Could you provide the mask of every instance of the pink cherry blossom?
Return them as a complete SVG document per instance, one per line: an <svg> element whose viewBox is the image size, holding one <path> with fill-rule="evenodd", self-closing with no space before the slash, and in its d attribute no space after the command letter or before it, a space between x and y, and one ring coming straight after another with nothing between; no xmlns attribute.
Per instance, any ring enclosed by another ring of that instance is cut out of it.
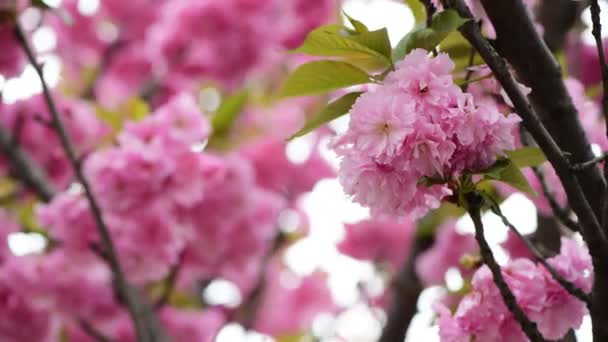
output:
<svg viewBox="0 0 608 342"><path fill-rule="evenodd" d="M504 278L524 313L537 324L539 330L544 337L551 340L561 339L570 329L578 328L587 312L585 304L568 293L550 274L543 266L526 259L514 259L501 268ZM438 305L440 335L443 341L467 341L472 337L480 340L513 341L527 341L519 325L505 305L489 269L484 266L474 273L472 281L472 291L463 298L453 315L445 306ZM591 260L585 247L573 240L563 238L560 254L547 260L561 275L585 291L590 291L592 282L592 271Z"/></svg>
<svg viewBox="0 0 608 342"><path fill-rule="evenodd" d="M254 6L237 0L221 1L221 2L207 0L199 2L169 2L161 8L161 18L150 27L147 42L152 59L158 61L161 68L160 73L171 73L185 81L193 77L201 77L217 81L223 84L230 85L240 81L249 72L261 63L272 45L272 24L274 19L273 10L276 6L273 1L267 0L256 2Z"/></svg>
<svg viewBox="0 0 608 342"><path fill-rule="evenodd" d="M3 277L6 277L5 283L14 291L30 299L33 306L42 310L48 310L87 319L106 319L111 317L116 313L118 308L111 285L111 272L104 263L91 253L87 254L81 253L76 257L61 248L44 255L32 255L10 258L2 268ZM61 277L57 276L57 270L61 270Z"/></svg>
<svg viewBox="0 0 608 342"><path fill-rule="evenodd" d="M270 267L267 273L263 299L254 324L255 329L260 332L276 336L292 334L310 326L317 315L321 313L332 313L336 308L328 288L325 276L319 272L300 278L274 265Z"/></svg>
<svg viewBox="0 0 608 342"><path fill-rule="evenodd" d="M14 37L12 25L0 23L0 50L4 52L0 56L0 74L6 78L18 76L23 70L26 63L26 59L23 51Z"/></svg>
<svg viewBox="0 0 608 342"><path fill-rule="evenodd" d="M51 317L49 311L32 306L29 300L29 295L23 295L4 285L5 278L3 275L0 279L0 311L0 340L7 342L38 341L43 342L51 342L56 340L56 335L58 332L56 321Z"/></svg>
<svg viewBox="0 0 608 342"><path fill-rule="evenodd" d="M254 168L256 177L256 182L261 186L269 190L284 194L290 199L296 199L300 194L310 191L319 179L334 177L336 173L327 162L320 154L317 143L313 145L310 154L306 160L297 163L290 161L286 153L286 145L285 141L273 138L267 138L252 142L241 149L240 153L251 162Z"/></svg>
<svg viewBox="0 0 608 342"><path fill-rule="evenodd" d="M345 224L346 234L344 238L338 246L339 251L354 258L364 260L379 262L387 262L395 271L404 262L410 251L415 227L412 222L403 220L399 221L392 219L378 219L374 220L367 220L352 224Z"/></svg>
<svg viewBox="0 0 608 342"><path fill-rule="evenodd" d="M450 220L438 227L436 235L435 242L432 247L420 255L416 260L416 271L423 284L432 285L443 284L445 275L448 269L454 267L458 268L461 272L468 272L461 265L460 261L461 257L467 254L475 253L477 249L476 241L472 235L458 233L455 228L455 221Z"/></svg>
<svg viewBox="0 0 608 342"><path fill-rule="evenodd" d="M504 116L496 106L483 102L476 107L473 96L462 92L454 83L450 74L455 65L445 53L431 59L425 50L415 49L396 65L396 70L388 74L383 85L360 96L350 111L350 124L347 132L333 142L333 148L342 158L339 172L339 178L347 194L352 195L354 201L371 208L373 214L387 214L399 216L420 217L433 208L437 208L444 197L452 194L446 185L434 185L428 188L420 182L424 177L447 181L466 172L480 171L491 165L506 150L515 148L515 132L519 119L511 114Z"/></svg>
<svg viewBox="0 0 608 342"><path fill-rule="evenodd" d="M42 95L36 95L30 98L16 102L13 104L0 106L0 121L11 130L13 134L18 134L20 144L43 169L54 183L61 188L66 186L72 181L72 171L55 131L49 125L50 115ZM107 127L98 120L92 107L85 102L73 99L64 98L55 93L54 97L57 103L58 110L79 156L83 156L95 148L107 131Z"/></svg>

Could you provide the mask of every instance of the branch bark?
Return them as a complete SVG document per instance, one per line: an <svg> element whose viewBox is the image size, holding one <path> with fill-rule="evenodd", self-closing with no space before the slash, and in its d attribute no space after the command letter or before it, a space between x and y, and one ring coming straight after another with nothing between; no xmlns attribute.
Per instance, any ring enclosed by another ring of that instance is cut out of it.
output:
<svg viewBox="0 0 608 342"><path fill-rule="evenodd" d="M44 171L30 157L27 151L23 150L18 143L15 143L14 138L5 126L0 125L0 148L6 157L11 163L12 170L15 176L24 182L26 186L35 192L43 202L49 202L56 192L54 188L48 179Z"/></svg>
<svg viewBox="0 0 608 342"><path fill-rule="evenodd" d="M496 31L497 35L495 46L500 55L506 58L524 83L533 89L529 97L534 110L561 150L568 153L571 161L577 163L591 160L594 156L591 150L590 145L579 121L577 112L563 82L560 66L547 48L529 17L526 9L521 0L481 0L482 4ZM591 168L576 175L585 195L597 218L601 218L602 212L603 195L606 184L599 169ZM538 137L533 134L538 143Z"/></svg>
<svg viewBox="0 0 608 342"><path fill-rule="evenodd" d="M120 299L125 305L133 322L138 342L155 342L166 341L166 337L151 306L147 303L138 291L128 283L117 256L109 230L103 218L102 211L84 174L82 166L70 137L61 119L57 108L44 77L42 69L38 63L31 47L20 26L16 24L14 30L15 37L23 49L30 63L34 68L42 85L43 95L51 116L51 124L58 136L65 152L74 170L76 178L82 186L94 218L104 252L113 275L113 283Z"/></svg>
<svg viewBox="0 0 608 342"><path fill-rule="evenodd" d="M502 275L501 270L494 257L489 245L485 239L483 225L480 212L483 201L482 197L475 193L469 193L467 196L468 211L475 227L475 236L479 246L482 259L485 265L487 265L491 272L495 283L500 292L505 304L513 315L530 341L536 342L545 340L538 330L536 324L527 317L517 302L515 297L511 291Z"/></svg>
<svg viewBox="0 0 608 342"><path fill-rule="evenodd" d="M550 265L536 248L527 238L523 236L501 211L499 206L495 204L492 204L492 209L493 213L500 217L504 225L508 227L526 246L528 250L532 253L536 261L545 267L554 279L567 291L573 296L586 303L589 308L590 306L590 300L589 296L574 284L564 278Z"/></svg>
<svg viewBox="0 0 608 342"><path fill-rule="evenodd" d="M602 217L603 197L606 185L600 171L593 168L584 173L573 176L570 169L570 164L544 126L539 121L534 111L518 88L505 63L471 21L460 27L460 32L475 46L511 99L526 128L532 135L555 169L566 191L570 203L579 220L582 235L592 256L595 278L592 293L592 306L591 311L594 339L598 341L608 341L608 307L601 304L608 302L608 255L606 238L597 218ZM571 100L565 90L559 67L534 29L520 0L505 0L499 1L481 0L496 29L499 41L498 45L520 75L533 89L531 96L534 106L539 109L544 122L563 150L567 151L578 162L593 159L589 144L582 130ZM471 13L462 0L442 0L446 7L455 8L461 16L472 18Z"/></svg>
<svg viewBox="0 0 608 342"><path fill-rule="evenodd" d="M416 238L411 253L407 256L402 265L393 282L392 302L387 317L387 321L383 329L379 342L385 342L404 341L411 321L417 312L417 301L423 287L415 271L415 261L418 256L432 246L434 239L432 236Z"/></svg>
<svg viewBox="0 0 608 342"><path fill-rule="evenodd" d="M557 51L563 48L568 33L578 20L583 9L587 6L586 1L562 0L542 0L539 5L536 12L538 20L543 27L543 39L551 51Z"/></svg>

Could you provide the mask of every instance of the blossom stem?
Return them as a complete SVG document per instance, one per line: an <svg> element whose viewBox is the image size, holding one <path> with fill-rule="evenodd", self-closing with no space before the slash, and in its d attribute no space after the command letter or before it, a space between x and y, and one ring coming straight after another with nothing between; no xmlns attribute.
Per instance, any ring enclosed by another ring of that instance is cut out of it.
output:
<svg viewBox="0 0 608 342"><path fill-rule="evenodd" d="M166 278L165 283L162 294L153 307L158 310L163 307L169 300L174 290L177 279L178 279L179 273L182 267L185 255L185 251L182 251L178 257L178 259L174 265L171 268Z"/></svg>
<svg viewBox="0 0 608 342"><path fill-rule="evenodd" d="M557 201L553 193L549 187L545 178L543 171L537 167L533 167L532 169L540 183L543 193L549 204L555 217L565 226L571 230L576 232L580 231L580 226L577 222L570 218L569 214L569 210L561 207Z"/></svg>
<svg viewBox="0 0 608 342"><path fill-rule="evenodd" d="M527 317L517 302L514 295L508 286L495 259L490 247L485 238L483 224L481 220L481 207L483 202L483 198L475 192L471 192L466 195L468 210L475 227L475 237L480 248L480 253L484 264L488 266L493 276L494 282L499 290L505 304L514 317L520 325L526 336L533 342L540 342L545 340L538 330L536 324Z"/></svg>
<svg viewBox="0 0 608 342"><path fill-rule="evenodd" d="M608 159L608 154L604 154L602 155L594 158L585 162L574 164L571 165L572 170L577 171L583 171L588 169Z"/></svg>
<svg viewBox="0 0 608 342"><path fill-rule="evenodd" d="M478 27L472 20L458 28L464 37L474 46L484 60L492 70L495 77L506 91L513 103L518 113L523 118L523 123L528 132L532 135L551 163L564 186L570 203L579 220L581 227L581 232L588 246L594 261L594 267L599 270L606 254L607 241L595 212L589 202L579 183L579 179L574 176L571 171L571 165L560 148L539 119L534 110L526 98L521 92L516 81L511 74L505 62L482 35ZM441 0L447 8L455 8L462 17L472 18L471 12L462 0ZM501 3L512 1L501 1Z"/></svg>
<svg viewBox="0 0 608 342"><path fill-rule="evenodd" d="M30 63L35 70L42 86L43 95L51 116L51 123L72 166L76 177L83 189L94 218L104 252L113 275L113 282L119 297L124 303L133 321L138 342L150 342L165 341L166 339L158 324L154 312L139 294L128 282L119 261L109 230L103 218L101 209L94 195L91 187L83 172L82 166L70 137L60 117L59 112L44 77L41 65L37 62L33 51L19 24L16 24L14 29L15 37L23 49Z"/></svg>
<svg viewBox="0 0 608 342"><path fill-rule="evenodd" d="M546 260L532 243L517 230L517 229L502 212L496 203L492 203L491 208L492 212L499 217L500 217L504 225L508 227L526 246L533 255L536 261L545 267L556 281L573 296L586 303L589 308L590 306L590 299L588 295L574 284L561 276Z"/></svg>
<svg viewBox="0 0 608 342"><path fill-rule="evenodd" d="M404 341L408 328L412 319L417 312L417 302L423 287L415 271L415 261L417 257L432 246L434 239L432 235L416 237L412 250L403 262L401 268L393 280L393 299L388 314L387 320L378 342Z"/></svg>
<svg viewBox="0 0 608 342"><path fill-rule="evenodd" d="M87 321L83 319L79 320L79 324L82 330L94 340L98 342L111 342L112 340L103 334L93 326Z"/></svg>

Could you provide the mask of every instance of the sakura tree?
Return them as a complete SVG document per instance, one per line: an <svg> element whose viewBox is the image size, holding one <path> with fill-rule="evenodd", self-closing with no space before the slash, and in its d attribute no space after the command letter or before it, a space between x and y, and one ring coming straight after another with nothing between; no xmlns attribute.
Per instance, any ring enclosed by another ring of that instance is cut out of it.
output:
<svg viewBox="0 0 608 342"><path fill-rule="evenodd" d="M387 28L368 28L365 15L353 17L335 0L125 0L0 0L0 333L0 341L110 341L123 342L192 341L417 341L428 337L413 327L424 294L434 292L431 320L423 324L442 341L573 341L584 320L591 320L593 341L608 341L608 170L604 154L607 149L608 77L598 0L406 0L398 4L411 12L415 26L398 41L391 42ZM338 181L346 197L369 212L360 222L341 222L341 237L331 242L329 253L346 264L368 270L368 279L352 281L355 301L339 300L346 284L324 260L303 273L289 259L300 246L308 244L324 258L323 243L315 240L312 223L319 222L306 205L323 182ZM536 230L524 226L504 205L517 195L533 204L537 218ZM378 329L362 338L347 317L361 307ZM595 46L585 42L584 13L589 13ZM17 238L39 240L39 248L20 251ZM498 228L509 231L499 246L488 238ZM460 281L456 287L447 280L455 275ZM293 146L305 149L294 157ZM237 326L241 334L229 335Z"/></svg>

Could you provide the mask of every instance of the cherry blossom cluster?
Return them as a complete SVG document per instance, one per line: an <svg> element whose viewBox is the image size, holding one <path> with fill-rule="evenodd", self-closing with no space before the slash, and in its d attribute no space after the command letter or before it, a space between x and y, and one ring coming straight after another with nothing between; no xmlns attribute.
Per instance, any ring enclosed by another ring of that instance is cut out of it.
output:
<svg viewBox="0 0 608 342"><path fill-rule="evenodd" d="M517 302L527 316L537 324L539 330L544 337L550 340L560 339L571 329L578 328L587 312L586 304L569 294L552 276L546 268L527 259L514 259L500 269ZM473 339L483 341L529 341L506 306L494 282L489 268L483 266L474 273L471 284L473 290L460 301L453 314L448 307L438 303L437 310L440 316L439 325L441 340L448 342L464 342ZM586 248L575 240L562 237L560 254L546 260L552 267L567 280L586 292L591 290L593 275L591 259Z"/></svg>
<svg viewBox="0 0 608 342"><path fill-rule="evenodd" d="M384 84L358 98L351 110L351 119L348 131L334 142L334 149L342 158L339 174L340 180L346 192L357 202L371 208L373 214L387 214L401 216L420 217L430 209L438 207L442 198L452 193L450 188L443 184L428 186L421 184L421 179L426 178L448 181L466 173L481 171L494 163L506 150L513 149L516 141L514 134L519 118L512 114L504 115L497 107L485 102L477 104L471 94L465 93L454 83L451 73L455 65L445 53L431 59L426 50L416 49L396 65L396 70L386 76Z"/></svg>
<svg viewBox="0 0 608 342"><path fill-rule="evenodd" d="M46 173L52 182L59 188L64 188L70 183L73 177L73 172L55 131L51 126L50 115L42 94L10 104L0 103L0 123L11 132L15 140ZM84 156L94 150L110 130L97 117L94 109L89 103L76 99L64 97L54 92L58 111L77 149L78 154ZM9 161L1 155L0 168L5 176L11 172Z"/></svg>
<svg viewBox="0 0 608 342"><path fill-rule="evenodd" d="M176 0L102 1L92 13L81 11L78 0L65 0L60 4L64 15L50 15L44 20L57 34L57 53L64 63L66 74L76 87L82 87L83 73L92 66L99 65L93 91L103 105L113 108L130 97L152 89L158 100L162 102L175 93L187 89L194 89L202 80L213 81L222 86L233 87L240 85L249 75L266 68L279 60L279 51L299 45L311 29L329 20L336 4L328 0L305 1L301 0L284 1L270 0L255 1L243 0L185 2Z"/></svg>

